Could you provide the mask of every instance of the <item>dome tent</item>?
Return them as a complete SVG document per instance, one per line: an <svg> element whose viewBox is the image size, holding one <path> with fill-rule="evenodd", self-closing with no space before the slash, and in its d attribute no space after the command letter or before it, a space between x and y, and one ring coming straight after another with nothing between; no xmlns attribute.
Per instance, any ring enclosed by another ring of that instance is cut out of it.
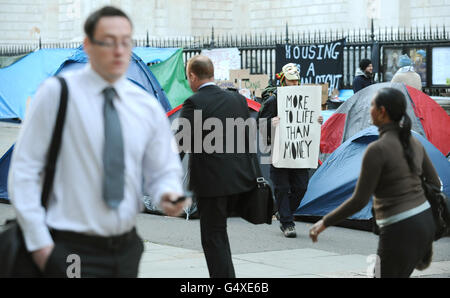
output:
<svg viewBox="0 0 450 298"><path fill-rule="evenodd" d="M370 126L351 137L335 150L317 170L311 178L309 182L308 189L300 205L294 215L306 220L310 219L315 220L323 216L332 211L339 206L353 194L361 169L362 160L367 147L370 143L378 139L378 129L374 126ZM446 195L450 197L450 163L444 155L431 143L425 138L412 130L412 135L420 141L424 147L434 166L443 184L443 190ZM360 211L347 219L342 225L366 230L371 228L370 220L372 219L371 206L372 208L372 198L369 203Z"/></svg>
<svg viewBox="0 0 450 298"><path fill-rule="evenodd" d="M371 125L371 119L370 112L371 102L378 90L386 87L390 87L398 89L404 94L407 101L407 112L412 122L412 130L426 138L440 150L446 156L450 151L450 117L434 100L424 93L414 88L401 83L381 83L372 85L358 92L340 106L335 112L324 124L321 129L320 160L325 161L330 154L343 143L357 133Z"/></svg>
<svg viewBox="0 0 450 298"><path fill-rule="evenodd" d="M79 68L85 65L88 61L87 56L81 47L76 49L42 49L29 54L20 60L8 67L0 69L0 111L0 120L11 119L24 119L27 100L33 96L41 83L49 77L71 69ZM172 108L169 103L168 99L158 82L141 58L134 53L132 55L130 65L126 75L128 79L154 96L161 104L167 113Z"/></svg>
<svg viewBox="0 0 450 298"><path fill-rule="evenodd" d="M0 116L0 120L19 119L24 119L27 99L33 96L41 83L46 79L52 76L73 69L83 68L89 59L81 47L76 49L42 49L29 54L8 67L0 69ZM133 52L132 55L129 68L126 75L129 80L142 88L154 96L160 103L166 112L172 109L165 93L158 82L142 59ZM11 146L9 150L0 158L0 198L8 201L7 184L7 179L12 151L14 146ZM174 50L159 49L155 52L155 48L134 48L141 54L146 54L145 58L147 62L167 60L168 53L173 53ZM163 52L167 55L161 56Z"/></svg>

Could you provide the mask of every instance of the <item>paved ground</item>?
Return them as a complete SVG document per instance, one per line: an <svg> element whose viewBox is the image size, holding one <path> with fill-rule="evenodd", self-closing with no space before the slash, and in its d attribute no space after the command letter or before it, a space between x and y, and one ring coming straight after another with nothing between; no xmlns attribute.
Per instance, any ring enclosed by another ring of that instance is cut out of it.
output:
<svg viewBox="0 0 450 298"><path fill-rule="evenodd" d="M336 227L329 228L321 235L318 243L312 243L307 235L311 224L302 222L296 222L296 226L298 237L294 239L288 239L284 237L278 227L278 222L274 221L272 225L252 225L239 218L230 218L228 222L228 231L235 269L237 277L244 278L296 278L345 277L366 278L372 267L378 239L374 234L368 232ZM140 269L139 277L168 277L177 278L190 277L194 278L209 277L199 238L200 233L198 220L186 220L155 215L141 214L138 218L138 233L146 240L146 250L143 256ZM426 270L421 272L416 270L412 277L450 277L450 238L435 242L433 264Z"/></svg>
<svg viewBox="0 0 450 298"><path fill-rule="evenodd" d="M374 256L358 255L345 255L317 249L305 248L232 255L237 278L369 278L372 271ZM146 278L205 278L209 277L203 253L197 250L193 250L147 242L146 249L141 261L139 277ZM435 262L425 271L415 271L412 277L450 277L450 261Z"/></svg>
<svg viewBox="0 0 450 298"><path fill-rule="evenodd" d="M318 243L313 244L307 235L311 224L302 222L296 223L298 237L294 239L283 238L276 221L271 225L252 225L239 218L231 218L228 222L228 232L237 277L261 278L322 277L368 277L367 273L373 263L371 256L376 252L378 237L369 232L336 227L328 228L320 237ZM200 278L209 276L201 247L199 223L197 219L188 220L148 214L139 214L137 222L138 232L144 240L146 249L140 265L140 277ZM450 277L450 238L435 242L433 262L430 268L422 272L415 271L413 277ZM5 153L16 140L19 129L19 124L0 122L0 157ZM7 218L14 218L14 212L9 204L0 204L0 225Z"/></svg>
<svg viewBox="0 0 450 298"><path fill-rule="evenodd" d="M302 222L296 222L298 237L294 239L284 238L279 229L276 221L271 225L252 225L238 218L231 218L228 222L228 231L236 274L240 278L304 278L343 277L366 278L373 263L373 256L377 246L377 236L368 232L336 227L329 228L319 237L319 242L315 244L306 236L311 224ZM145 241L145 251L141 260L139 277L148 278L208 278L207 268L200 242L199 221L195 219L187 221L181 218L174 218L157 215L145 214L139 214L137 222L138 232ZM434 248L435 253L431 267L424 271L415 271L412 277L450 277L450 239L444 239L435 243ZM11 206L7 204L0 204L0 224L4 219L14 217L14 213Z"/></svg>

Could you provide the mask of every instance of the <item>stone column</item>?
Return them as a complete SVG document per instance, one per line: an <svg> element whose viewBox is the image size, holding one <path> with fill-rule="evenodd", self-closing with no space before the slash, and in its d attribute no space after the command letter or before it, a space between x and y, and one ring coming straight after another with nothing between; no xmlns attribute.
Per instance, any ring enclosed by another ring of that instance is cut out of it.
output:
<svg viewBox="0 0 450 298"><path fill-rule="evenodd" d="M41 9L43 18L42 23L40 30L40 35L43 42L58 42L59 12L59 5L57 1L42 1Z"/></svg>
<svg viewBox="0 0 450 298"><path fill-rule="evenodd" d="M167 0L167 7L168 11L167 16L167 32L169 36L190 36L192 32L192 0L186 0L182 1L174 0Z"/></svg>
<svg viewBox="0 0 450 298"><path fill-rule="evenodd" d="M247 0L234 0L232 8L232 17L233 29L231 33L235 35L239 35L245 33L250 33L250 22L251 18L250 11L251 1Z"/></svg>

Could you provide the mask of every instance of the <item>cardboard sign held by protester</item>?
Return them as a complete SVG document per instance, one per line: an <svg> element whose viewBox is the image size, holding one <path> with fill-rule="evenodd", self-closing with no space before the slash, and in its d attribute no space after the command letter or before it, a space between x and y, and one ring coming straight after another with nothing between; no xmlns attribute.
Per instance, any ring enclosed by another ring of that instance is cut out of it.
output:
<svg viewBox="0 0 450 298"><path fill-rule="evenodd" d="M239 86L239 80L246 79L248 79L250 76L250 69L231 69L229 72L229 80L233 82L235 85L236 83L238 88Z"/></svg>
<svg viewBox="0 0 450 298"><path fill-rule="evenodd" d="M269 81L269 76L266 74L250 74L250 69L239 69L237 70L230 70L230 80L235 86L238 90L245 89L249 90L252 95L256 97L261 97L262 92L267 85Z"/></svg>
<svg viewBox="0 0 450 298"><path fill-rule="evenodd" d="M279 87L277 90L278 98L277 102L278 110L278 115L280 118L280 123L275 131L275 137L272 155L272 162L275 168L317 168L319 153L321 126L318 121L321 111L322 86L290 86L288 87Z"/></svg>

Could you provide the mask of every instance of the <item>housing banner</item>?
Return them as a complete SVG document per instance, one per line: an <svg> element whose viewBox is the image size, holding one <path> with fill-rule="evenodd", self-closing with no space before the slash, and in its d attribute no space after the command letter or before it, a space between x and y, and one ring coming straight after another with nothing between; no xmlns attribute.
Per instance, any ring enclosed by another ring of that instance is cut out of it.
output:
<svg viewBox="0 0 450 298"><path fill-rule="evenodd" d="M329 84L329 96L334 89L339 89L342 84L344 63L343 62L345 39L343 39L327 43L308 45L276 45L276 68L277 72L281 72L282 67L288 63L295 63L299 69L301 84Z"/></svg>
<svg viewBox="0 0 450 298"><path fill-rule="evenodd" d="M272 162L275 168L317 168L318 163L321 129L318 119L321 114L321 102L322 86L290 86L277 88L277 105L280 122L275 131L275 137L272 155Z"/></svg>

